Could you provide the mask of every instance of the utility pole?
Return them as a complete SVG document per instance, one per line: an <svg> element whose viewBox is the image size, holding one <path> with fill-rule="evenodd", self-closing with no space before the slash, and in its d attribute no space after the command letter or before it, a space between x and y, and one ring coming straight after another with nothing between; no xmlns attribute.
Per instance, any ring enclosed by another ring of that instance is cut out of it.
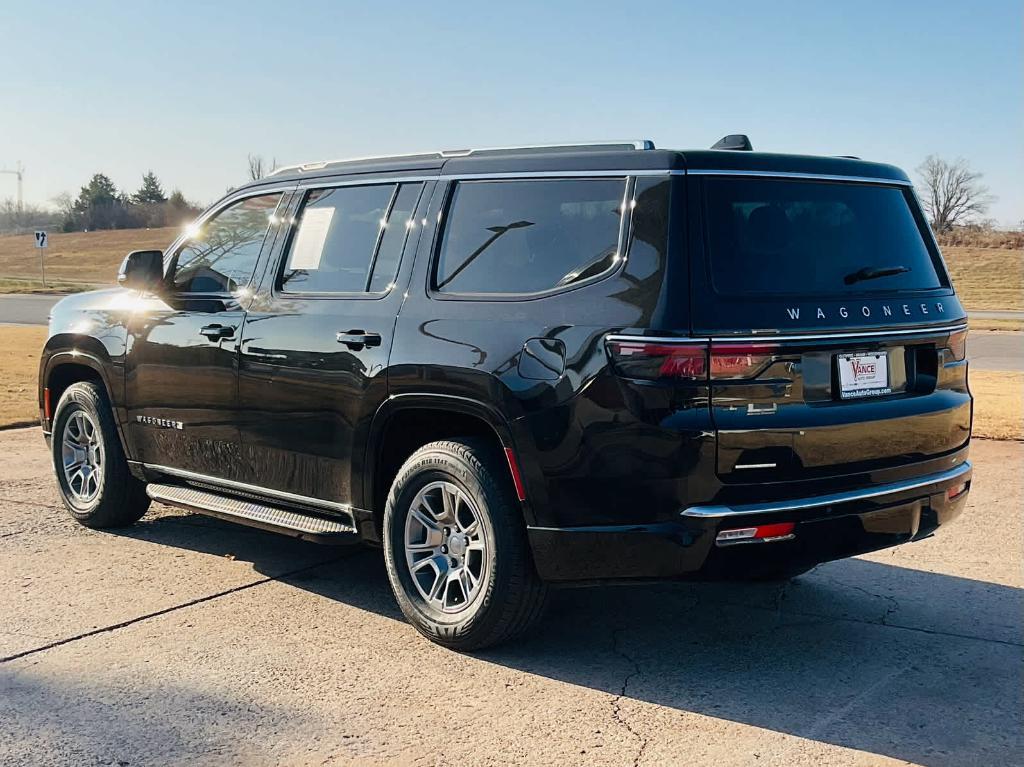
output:
<svg viewBox="0 0 1024 767"><path fill-rule="evenodd" d="M16 169L0 169L0 173L11 174L16 175L17 179L17 211L20 215L23 211L23 182L24 168L19 160L15 168Z"/></svg>

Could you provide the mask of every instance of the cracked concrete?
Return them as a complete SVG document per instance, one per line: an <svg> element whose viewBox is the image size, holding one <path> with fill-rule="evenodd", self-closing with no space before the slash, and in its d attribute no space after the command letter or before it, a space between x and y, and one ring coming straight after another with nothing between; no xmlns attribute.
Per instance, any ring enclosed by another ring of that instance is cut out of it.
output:
<svg viewBox="0 0 1024 767"><path fill-rule="evenodd" d="M1022 729L1022 531L1024 445L986 441L974 447L975 486L965 520L927 541L821 567L787 585L669 584L561 591L534 638L468 657L427 644L402 620L389 591L379 551L327 549L157 506L136 526L114 534L77 527L59 505L38 429L0 433L0 659L0 759L0 764L258 765L377 764L455 765L524 764L576 765L921 764L936 767L1017 763L1024 748Z"/></svg>

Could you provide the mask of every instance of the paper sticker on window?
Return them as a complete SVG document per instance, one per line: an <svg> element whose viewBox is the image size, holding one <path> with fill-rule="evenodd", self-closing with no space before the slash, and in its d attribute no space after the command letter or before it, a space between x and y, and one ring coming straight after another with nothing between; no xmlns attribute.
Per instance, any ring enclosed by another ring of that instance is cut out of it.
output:
<svg viewBox="0 0 1024 767"><path fill-rule="evenodd" d="M289 264L289 270L314 270L319 268L326 240L335 210L332 206L331 207L307 208L304 212Z"/></svg>

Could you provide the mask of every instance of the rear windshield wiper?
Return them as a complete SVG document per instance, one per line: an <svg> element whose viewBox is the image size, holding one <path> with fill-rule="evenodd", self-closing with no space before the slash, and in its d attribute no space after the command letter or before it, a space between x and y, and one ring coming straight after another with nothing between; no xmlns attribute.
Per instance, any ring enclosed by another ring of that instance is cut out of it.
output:
<svg viewBox="0 0 1024 767"><path fill-rule="evenodd" d="M845 284L851 285L861 281L869 280L904 273L911 271L909 267L898 265L878 268L865 267L853 273L846 275L844 279Z"/></svg>

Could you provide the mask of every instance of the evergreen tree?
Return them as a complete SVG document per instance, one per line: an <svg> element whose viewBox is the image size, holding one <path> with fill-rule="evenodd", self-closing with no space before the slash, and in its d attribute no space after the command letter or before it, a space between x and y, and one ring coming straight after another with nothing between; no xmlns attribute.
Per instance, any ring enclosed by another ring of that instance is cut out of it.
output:
<svg viewBox="0 0 1024 767"><path fill-rule="evenodd" d="M139 189L132 197L132 202L136 204L157 204L166 202L167 200L159 181L153 172L149 171L143 176L142 185Z"/></svg>

